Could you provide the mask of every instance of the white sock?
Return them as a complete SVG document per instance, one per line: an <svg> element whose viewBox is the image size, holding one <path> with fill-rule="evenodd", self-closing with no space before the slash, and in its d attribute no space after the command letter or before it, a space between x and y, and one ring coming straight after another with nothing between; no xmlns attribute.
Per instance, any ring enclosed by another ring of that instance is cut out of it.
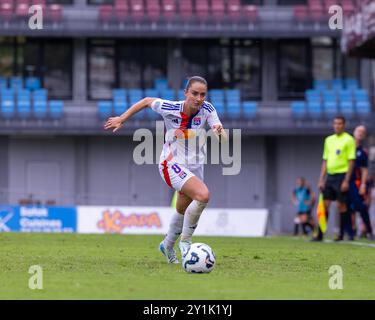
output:
<svg viewBox="0 0 375 320"><path fill-rule="evenodd" d="M184 219L183 227L181 237L181 241L187 241L191 242L192 240L192 236L197 226L200 217L202 213L202 212L207 205L207 203L202 202L194 200L193 200L189 206L187 208L185 212Z"/></svg>
<svg viewBox="0 0 375 320"><path fill-rule="evenodd" d="M176 241L180 235L182 231L184 219L184 215L181 214L177 212L175 212L172 217L169 227L169 228L164 241L167 248L169 249L173 248Z"/></svg>

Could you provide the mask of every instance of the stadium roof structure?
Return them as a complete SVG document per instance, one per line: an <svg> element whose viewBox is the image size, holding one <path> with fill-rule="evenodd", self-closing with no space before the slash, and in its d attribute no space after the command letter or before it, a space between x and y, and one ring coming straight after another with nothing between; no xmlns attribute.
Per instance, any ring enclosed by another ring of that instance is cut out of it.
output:
<svg viewBox="0 0 375 320"><path fill-rule="evenodd" d="M375 2L372 0L363 0L361 4L357 6L353 14L346 17L344 24L344 28L342 36L342 50L346 53L352 56L375 59Z"/></svg>

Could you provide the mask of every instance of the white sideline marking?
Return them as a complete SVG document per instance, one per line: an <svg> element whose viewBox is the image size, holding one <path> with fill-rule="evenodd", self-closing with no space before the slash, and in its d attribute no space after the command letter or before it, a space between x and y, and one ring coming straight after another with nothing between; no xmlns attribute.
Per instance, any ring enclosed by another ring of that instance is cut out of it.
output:
<svg viewBox="0 0 375 320"><path fill-rule="evenodd" d="M371 243L367 243L351 241L342 241L336 242L332 240L325 240L322 242L329 243L346 244L355 245L365 247L370 247L375 248L375 244Z"/></svg>

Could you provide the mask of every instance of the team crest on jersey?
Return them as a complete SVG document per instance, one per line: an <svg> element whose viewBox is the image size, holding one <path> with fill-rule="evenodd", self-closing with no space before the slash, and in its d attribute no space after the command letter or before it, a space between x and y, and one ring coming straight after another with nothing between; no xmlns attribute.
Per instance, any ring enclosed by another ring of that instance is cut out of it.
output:
<svg viewBox="0 0 375 320"><path fill-rule="evenodd" d="M175 119L173 119L172 122L178 124L179 123L179 119L177 118Z"/></svg>
<svg viewBox="0 0 375 320"><path fill-rule="evenodd" d="M186 172L182 171L178 174L181 179L183 179L187 176Z"/></svg>
<svg viewBox="0 0 375 320"><path fill-rule="evenodd" d="M336 150L336 155L340 155L341 154L341 150L339 149Z"/></svg>
<svg viewBox="0 0 375 320"><path fill-rule="evenodd" d="M201 123L201 117L195 117L193 120L193 124L196 125L200 125Z"/></svg>

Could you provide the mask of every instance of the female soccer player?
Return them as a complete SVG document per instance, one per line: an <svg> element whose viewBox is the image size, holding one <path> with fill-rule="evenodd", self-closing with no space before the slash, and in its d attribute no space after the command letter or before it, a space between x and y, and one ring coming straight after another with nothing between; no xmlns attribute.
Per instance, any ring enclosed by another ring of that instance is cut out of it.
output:
<svg viewBox="0 0 375 320"><path fill-rule="evenodd" d="M197 136L195 133L204 127L207 122L215 134L226 140L226 134L213 105L205 101L208 87L205 78L194 76L189 79L184 92L186 97L184 101L171 101L147 97L134 104L120 116L109 118L105 124L104 129L113 129L113 133L121 128L126 121L136 113L145 108L150 107L163 117L167 131L163 148L160 158L159 171L165 183L179 192L176 208L176 212L173 216L166 237L160 244L159 249L165 255L168 263L178 263L174 246L181 233L181 239L179 245L182 257L186 254L192 242L192 236L197 226L200 216L207 205L210 197L209 191L203 180L204 148L196 149L196 145L191 146L188 140Z"/></svg>

